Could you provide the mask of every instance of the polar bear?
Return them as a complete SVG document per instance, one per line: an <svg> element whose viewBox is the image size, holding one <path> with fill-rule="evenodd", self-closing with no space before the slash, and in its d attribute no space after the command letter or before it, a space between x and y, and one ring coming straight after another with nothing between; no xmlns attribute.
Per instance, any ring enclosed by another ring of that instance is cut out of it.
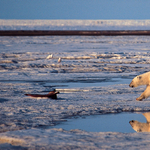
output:
<svg viewBox="0 0 150 150"><path fill-rule="evenodd" d="M132 120L129 122L133 129L137 132L150 132L150 112L146 113L143 113L143 114L145 117L147 121L148 122L144 123L134 120Z"/></svg>
<svg viewBox="0 0 150 150"><path fill-rule="evenodd" d="M148 72L137 76L133 79L129 85L129 86L133 88L136 87L140 86L141 85L146 85L147 86L145 91L139 96L141 97L136 98L136 100L141 101L144 99L149 97L150 95L150 72Z"/></svg>

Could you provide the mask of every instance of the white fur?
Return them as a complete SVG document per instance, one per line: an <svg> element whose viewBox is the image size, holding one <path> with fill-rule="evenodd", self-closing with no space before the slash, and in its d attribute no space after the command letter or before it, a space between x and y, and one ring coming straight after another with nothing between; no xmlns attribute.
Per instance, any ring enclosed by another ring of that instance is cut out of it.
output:
<svg viewBox="0 0 150 150"><path fill-rule="evenodd" d="M147 86L145 91L139 96L141 97L139 97L135 100L142 101L144 99L149 97L150 95L150 72L149 72L142 74L135 77L131 82L129 86L133 88L136 87L143 85L146 85Z"/></svg>

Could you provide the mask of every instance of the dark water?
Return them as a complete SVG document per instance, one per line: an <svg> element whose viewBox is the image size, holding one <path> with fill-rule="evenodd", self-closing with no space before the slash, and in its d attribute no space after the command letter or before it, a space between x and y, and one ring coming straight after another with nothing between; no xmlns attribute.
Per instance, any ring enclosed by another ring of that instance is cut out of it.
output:
<svg viewBox="0 0 150 150"><path fill-rule="evenodd" d="M134 131L129 123L129 121L133 120L137 120L144 123L145 121L146 123L146 118L140 113L121 113L117 114L108 114L100 115L90 116L83 118L83 117L68 119L67 122L64 122L60 124L55 126L55 128L62 128L66 130L77 129L86 130L84 131L93 132L119 132L128 133L132 133L136 132Z"/></svg>

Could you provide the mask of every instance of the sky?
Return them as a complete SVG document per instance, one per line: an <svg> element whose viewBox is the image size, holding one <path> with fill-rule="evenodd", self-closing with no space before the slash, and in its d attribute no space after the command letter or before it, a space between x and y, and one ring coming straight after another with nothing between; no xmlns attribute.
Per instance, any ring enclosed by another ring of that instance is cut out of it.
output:
<svg viewBox="0 0 150 150"><path fill-rule="evenodd" d="M82 20L86 19L91 20L105 20L126 19L141 20L150 19L150 0L0 0L0 19L46 19L50 20L67 19L78 19Z"/></svg>

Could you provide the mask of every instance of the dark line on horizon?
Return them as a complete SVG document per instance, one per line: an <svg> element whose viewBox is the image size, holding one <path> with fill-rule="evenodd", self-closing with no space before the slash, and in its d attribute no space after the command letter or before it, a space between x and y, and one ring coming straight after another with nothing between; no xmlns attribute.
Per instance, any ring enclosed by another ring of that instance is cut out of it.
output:
<svg viewBox="0 0 150 150"><path fill-rule="evenodd" d="M0 30L0 36L150 36L150 30Z"/></svg>

